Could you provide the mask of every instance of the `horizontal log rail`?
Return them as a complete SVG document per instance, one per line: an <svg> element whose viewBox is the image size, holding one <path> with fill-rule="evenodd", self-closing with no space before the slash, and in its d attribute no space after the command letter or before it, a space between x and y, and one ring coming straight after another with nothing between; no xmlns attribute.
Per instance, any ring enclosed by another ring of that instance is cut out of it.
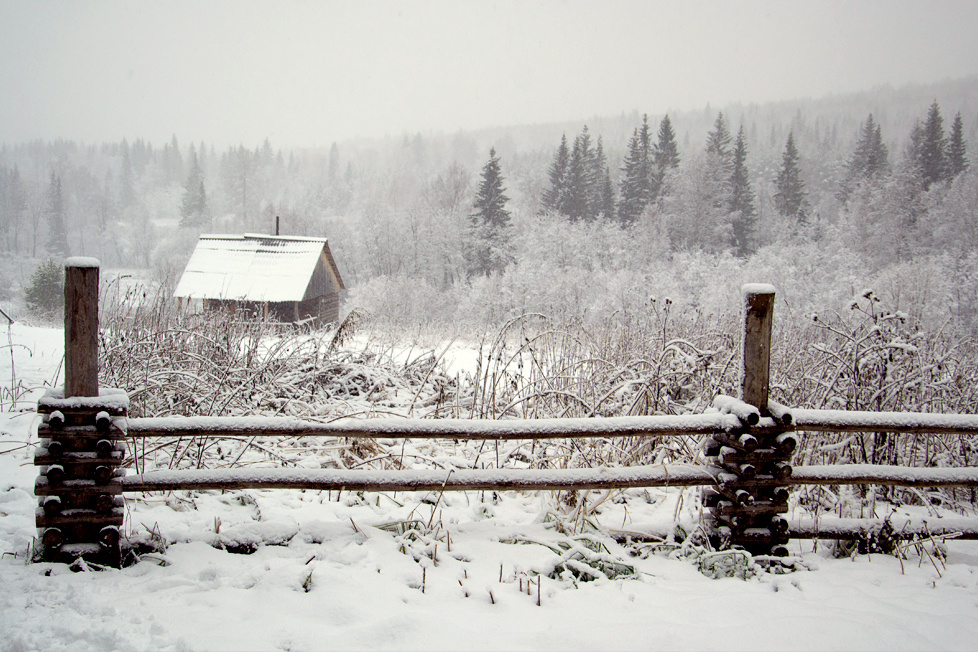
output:
<svg viewBox="0 0 978 652"><path fill-rule="evenodd" d="M321 423L285 417L186 417L136 418L117 422L128 437L145 438L153 437L230 436L266 436L368 438L417 438L487 440L618 437L629 436L664 437L710 434L739 427L740 421L732 414L706 414L673 416L621 417L590 419L475 420L471 419L344 419L328 423Z"/></svg>
<svg viewBox="0 0 978 652"><path fill-rule="evenodd" d="M849 540L879 536L885 525L889 524L886 536L895 541L953 538L968 540L978 540L978 518L954 516L941 518L933 517L922 518L893 515L887 518L844 518L834 515L824 515L819 518L789 519L788 524L788 534L791 539L844 539ZM608 533L619 542L636 541L665 541L675 534L676 523L666 526L647 525L641 532L612 529ZM683 521L677 524L688 532L696 528L698 523L691 521Z"/></svg>
<svg viewBox="0 0 978 652"><path fill-rule="evenodd" d="M383 470L278 468L238 468L152 471L120 478L121 489L127 492L186 490L279 489L378 491L553 490L616 489L659 486L721 486L728 474L711 472L707 467L690 465L642 465L644 466L565 469L507 469ZM919 487L961 487L978 486L978 467L934 468L915 468L881 465L854 464L794 467L792 476L783 480L759 479L759 483L774 486L868 484ZM46 483L39 477L37 489L43 493Z"/></svg>
<svg viewBox="0 0 978 652"><path fill-rule="evenodd" d="M189 490L283 489L369 491L562 490L618 489L659 486L702 487L701 501L710 510L703 520L721 545L739 545L754 553L787 554L788 536L806 536L806 527L789 525L782 515L788 513L788 486L869 484L944 487L978 487L978 468L911 468L865 465L791 467L791 459L798 442L793 432L873 432L978 435L978 415L966 415L791 409L769 398L771 331L775 290L767 284L745 284L738 397L716 396L711 409L702 414L576 419L338 419L325 423L288 417L173 417L128 419L128 394L98 386L98 261L73 258L66 263L65 389L46 393L38 403L40 444L33 459L40 472L35 484L37 526L42 559L69 562L82 555L100 564L120 565L120 529L125 519L120 493ZM534 440L629 437L701 437L704 464L563 469L467 468L379 470L374 469L234 468L153 471L128 476L122 468L127 439L135 449L139 439L221 438L296 437L385 439ZM869 523L828 524L820 531L862 536ZM967 524L958 533L978 537L978 525Z"/></svg>
<svg viewBox="0 0 978 652"><path fill-rule="evenodd" d="M609 489L657 486L695 486L713 484L717 481L705 468L693 466L634 466L617 468L551 469L471 469L427 470L295 469L270 468L155 471L125 477L121 481L123 490L129 492L163 491L187 489L210 490L245 489L283 489L369 491L514 490L523 491L548 490Z"/></svg>
<svg viewBox="0 0 978 652"><path fill-rule="evenodd" d="M947 467L943 468L925 467L908 467L889 465L845 464L843 465L817 465L793 467L793 473L789 484L806 485L851 485L868 484L915 487L978 487L978 467Z"/></svg>
<svg viewBox="0 0 978 652"><path fill-rule="evenodd" d="M721 432L744 431L760 434L772 432L875 432L978 435L978 415L795 409L790 412L793 422L785 424L770 417L760 418L756 425L746 425L735 414L717 412L691 415L663 415L578 419L485 420L461 419L346 419L323 423L287 417L164 417L117 420L115 425L127 436L136 438L266 436L359 438L369 439L390 438L497 440L569 438L698 436Z"/></svg>
<svg viewBox="0 0 978 652"><path fill-rule="evenodd" d="M790 413L793 420L791 427L797 431L842 432L872 432L944 434L958 434L963 435L978 434L978 414L947 414L908 412L882 412L802 409L792 409Z"/></svg>
<svg viewBox="0 0 978 652"><path fill-rule="evenodd" d="M831 514L820 518L789 521L789 532L792 538L805 539L855 539L874 534L878 535L886 523L889 523L888 537L897 540L948 537L972 540L978 539L978 519L966 517L916 518L894 515L888 518L842 518Z"/></svg>

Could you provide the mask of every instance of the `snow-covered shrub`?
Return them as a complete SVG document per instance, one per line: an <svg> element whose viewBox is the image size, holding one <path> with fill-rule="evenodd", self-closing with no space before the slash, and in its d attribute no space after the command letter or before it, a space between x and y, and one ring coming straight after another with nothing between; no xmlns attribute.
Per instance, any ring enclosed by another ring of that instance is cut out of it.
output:
<svg viewBox="0 0 978 652"><path fill-rule="evenodd" d="M446 322L445 316L453 313L452 297L443 290L432 286L424 278L412 278L405 276L385 276L378 276L351 290L346 304L354 306L372 316L375 323L390 331L414 333L435 321Z"/></svg>
<svg viewBox="0 0 978 652"><path fill-rule="evenodd" d="M36 316L51 317L56 317L58 312L62 310L64 305L64 267L56 261L52 259L40 264L33 272L24 293L25 303L29 311Z"/></svg>

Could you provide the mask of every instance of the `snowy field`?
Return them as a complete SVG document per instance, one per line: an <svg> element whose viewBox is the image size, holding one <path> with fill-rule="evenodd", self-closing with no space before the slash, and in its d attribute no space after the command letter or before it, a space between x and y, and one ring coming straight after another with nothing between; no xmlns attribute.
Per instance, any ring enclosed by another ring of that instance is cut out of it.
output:
<svg viewBox="0 0 978 652"><path fill-rule="evenodd" d="M125 569L76 573L62 565L24 563L34 529L34 405L44 385L60 381L62 331L13 325L13 349L0 348L0 380L4 387L0 434L0 650L50 650L592 649L749 650L852 649L868 650L975 649L978 631L978 542L949 541L946 563L909 548L905 561L883 554L834 559L829 543L791 542L797 560L792 573L774 574L752 566L741 567L743 577L712 579L708 571L717 562L688 547L618 544L600 531L696 524L698 508L693 490L632 490L608 498L577 534L558 526L554 495L480 492L433 494L336 494L279 490L127 496L126 533L161 537L166 547ZM18 384L30 388L11 410L11 350Z"/></svg>

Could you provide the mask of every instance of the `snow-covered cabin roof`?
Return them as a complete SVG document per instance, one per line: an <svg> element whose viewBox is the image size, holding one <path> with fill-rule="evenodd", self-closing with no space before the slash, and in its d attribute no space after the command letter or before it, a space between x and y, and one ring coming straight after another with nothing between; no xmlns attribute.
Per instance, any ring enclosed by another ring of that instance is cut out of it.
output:
<svg viewBox="0 0 978 652"><path fill-rule="evenodd" d="M327 239L261 235L261 234L227 235L201 235L174 294L175 297L195 299L214 299L234 301L277 302L302 301L318 264L323 256L337 288L344 289L343 283L328 246Z"/></svg>

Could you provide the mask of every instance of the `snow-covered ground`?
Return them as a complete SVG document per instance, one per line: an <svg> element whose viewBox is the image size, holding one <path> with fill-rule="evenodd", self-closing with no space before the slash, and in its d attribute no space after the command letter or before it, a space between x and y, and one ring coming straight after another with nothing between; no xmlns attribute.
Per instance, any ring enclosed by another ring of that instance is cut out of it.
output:
<svg viewBox="0 0 978 652"><path fill-rule="evenodd" d="M345 494L275 490L128 497L126 532L162 536L167 548L119 571L73 572L63 565L24 563L34 530L33 408L43 385L58 382L63 332L14 324L12 332L16 379L31 388L11 411L10 391L3 394L0 432L0 650L90 650L549 649L974 649L978 632L978 542L950 541L945 565L911 549L906 560L880 555L833 559L825 542L813 553L809 542L791 542L799 560L791 573L746 572L747 578L712 579L699 570L711 562L694 550L653 549L647 544L620 545L585 526L583 534L561 533L553 495L476 492L436 494ZM632 490L606 501L590 522L602 528L637 531L674 522L695 523L697 507L691 490ZM0 383L9 389L11 377L9 350L0 348Z"/></svg>

